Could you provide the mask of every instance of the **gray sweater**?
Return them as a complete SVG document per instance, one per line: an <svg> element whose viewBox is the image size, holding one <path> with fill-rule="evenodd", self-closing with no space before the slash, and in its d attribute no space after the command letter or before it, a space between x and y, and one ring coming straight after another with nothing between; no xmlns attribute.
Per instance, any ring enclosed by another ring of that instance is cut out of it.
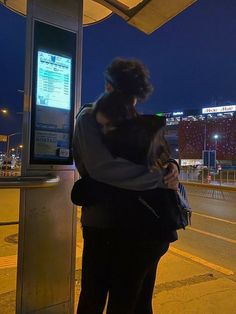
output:
<svg viewBox="0 0 236 314"><path fill-rule="evenodd" d="M106 183L118 187L131 190L146 190L158 187L166 188L163 182L164 171L152 172L145 166L136 164L121 158L114 158L103 143L99 127L93 114L92 113L92 108L84 108L77 117L73 140L73 153L77 169L82 177L88 175L98 181ZM96 208L92 207L83 208L81 220L82 225L102 228L113 227L112 211L108 208L96 206Z"/></svg>

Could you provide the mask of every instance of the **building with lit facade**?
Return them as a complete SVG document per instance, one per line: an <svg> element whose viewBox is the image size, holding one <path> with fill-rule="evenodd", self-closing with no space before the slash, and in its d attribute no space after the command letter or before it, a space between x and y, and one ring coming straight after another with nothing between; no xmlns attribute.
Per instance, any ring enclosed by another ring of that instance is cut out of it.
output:
<svg viewBox="0 0 236 314"><path fill-rule="evenodd" d="M204 150L216 150L216 158L220 163L228 165L236 165L236 105L226 105L223 106L203 108L198 110L188 110L165 113L167 120L167 133L173 156L181 161L181 165L194 165L202 163L202 154Z"/></svg>

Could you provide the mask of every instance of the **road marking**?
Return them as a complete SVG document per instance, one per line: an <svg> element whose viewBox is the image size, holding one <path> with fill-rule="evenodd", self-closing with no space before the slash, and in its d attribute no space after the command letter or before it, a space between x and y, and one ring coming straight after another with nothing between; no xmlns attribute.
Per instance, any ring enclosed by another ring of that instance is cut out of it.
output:
<svg viewBox="0 0 236 314"><path fill-rule="evenodd" d="M233 275L234 273L232 270L222 267L213 263L209 262L208 261L193 255L184 251L178 249L172 246L169 249L170 251L186 258L198 263L214 270L224 274L227 275Z"/></svg>
<svg viewBox="0 0 236 314"><path fill-rule="evenodd" d="M212 216L207 215L194 212L192 213L195 215L196 215L211 219L219 221L224 222L231 224L235 224L236 226L236 222L235 221L231 221L227 220Z"/></svg>
<svg viewBox="0 0 236 314"><path fill-rule="evenodd" d="M196 228L190 227L188 227L188 230L191 230L202 234L216 238L230 243L236 244L236 240L228 238L218 235L216 235L216 234L204 231L201 230Z"/></svg>
<svg viewBox="0 0 236 314"><path fill-rule="evenodd" d="M17 264L17 255L11 255L13 256L8 256L0 257L0 269L13 268L15 268Z"/></svg>

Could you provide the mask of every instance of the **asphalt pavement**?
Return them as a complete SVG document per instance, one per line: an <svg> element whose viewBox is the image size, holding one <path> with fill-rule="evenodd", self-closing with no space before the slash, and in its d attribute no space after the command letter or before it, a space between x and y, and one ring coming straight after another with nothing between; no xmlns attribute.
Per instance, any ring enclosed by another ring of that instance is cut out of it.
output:
<svg viewBox="0 0 236 314"><path fill-rule="evenodd" d="M235 192L214 193L197 189L188 189L191 204L193 211L192 226L183 231L179 232L179 240L172 244L168 252L162 259L159 266L153 299L154 314L232 314L236 313L236 197ZM0 226L0 314L15 314L16 261L17 247L17 225L10 226ZM18 217L19 190L0 190L0 221L16 221ZM76 304L80 290L82 243L81 231L78 227L77 242L77 257L75 282L76 286ZM81 212L78 208L78 218Z"/></svg>

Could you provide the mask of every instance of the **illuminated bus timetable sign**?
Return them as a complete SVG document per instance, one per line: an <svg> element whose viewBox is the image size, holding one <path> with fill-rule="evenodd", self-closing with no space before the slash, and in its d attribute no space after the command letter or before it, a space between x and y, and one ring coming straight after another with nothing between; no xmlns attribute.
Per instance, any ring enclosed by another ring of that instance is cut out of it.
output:
<svg viewBox="0 0 236 314"><path fill-rule="evenodd" d="M37 105L45 106L53 108L67 109L68 110L70 109L71 91L70 92L71 80L71 58L61 56L52 54L42 51L38 51L38 56L37 79L37 90L36 94L37 100Z"/></svg>
<svg viewBox="0 0 236 314"><path fill-rule="evenodd" d="M221 106L215 107L203 108L202 110L202 114L217 113L222 113L236 111L236 105L230 105L226 106Z"/></svg>
<svg viewBox="0 0 236 314"><path fill-rule="evenodd" d="M72 73L72 60L69 56L67 57L40 50L37 53L37 66L36 101L34 129L34 146L33 155L36 160L48 160L53 162L63 160L67 160L70 156L70 128L71 106L71 95Z"/></svg>

